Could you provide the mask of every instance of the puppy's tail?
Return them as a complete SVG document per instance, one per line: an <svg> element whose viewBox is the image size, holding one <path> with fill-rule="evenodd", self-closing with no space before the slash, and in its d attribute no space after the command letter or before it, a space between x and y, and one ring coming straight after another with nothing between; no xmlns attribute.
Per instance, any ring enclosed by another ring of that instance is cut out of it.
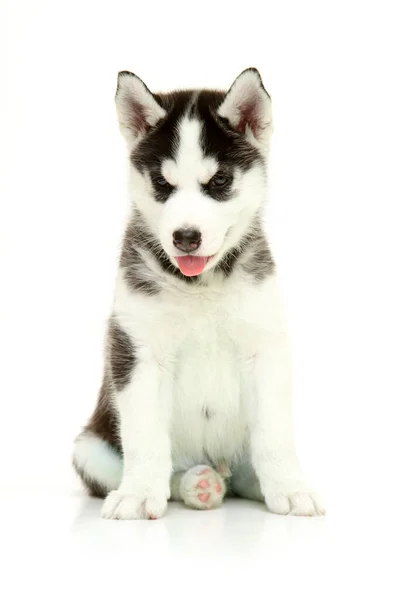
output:
<svg viewBox="0 0 400 600"><path fill-rule="evenodd" d="M109 443L91 431L86 430L76 438L74 443L73 456L73 466L87 489L90 495L103 498L111 491L118 489L122 478L122 470L123 466L122 457Z"/></svg>

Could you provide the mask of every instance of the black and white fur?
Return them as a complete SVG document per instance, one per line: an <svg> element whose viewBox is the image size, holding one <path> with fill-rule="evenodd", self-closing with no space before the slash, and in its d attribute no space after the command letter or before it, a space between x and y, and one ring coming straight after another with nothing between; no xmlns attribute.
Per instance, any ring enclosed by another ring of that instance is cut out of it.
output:
<svg viewBox="0 0 400 600"><path fill-rule="evenodd" d="M227 492L265 502L269 510L278 514L319 515L325 510L302 474L295 451L292 422L290 353L275 267L263 229L261 215L266 189L267 161L272 125L271 101L255 68L246 70L235 81L228 92L202 90L153 95L139 78L128 72L120 72L116 100L120 129L127 143L130 160L130 184L133 206L125 235L117 279L114 305L108 328L104 377L96 409L89 423L75 441L73 464L91 493L105 498L102 514L104 518L123 519L159 518L165 513L169 497L198 509L218 506ZM200 244L196 250L176 246L175 232L189 229L197 231ZM201 274L189 275L180 269L180 260L190 253L196 261L207 261Z"/></svg>

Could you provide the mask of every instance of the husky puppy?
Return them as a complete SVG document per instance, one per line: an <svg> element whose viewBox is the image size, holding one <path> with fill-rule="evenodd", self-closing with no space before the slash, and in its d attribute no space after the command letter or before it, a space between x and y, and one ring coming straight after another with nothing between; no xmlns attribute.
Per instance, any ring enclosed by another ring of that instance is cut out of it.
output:
<svg viewBox="0 0 400 600"><path fill-rule="evenodd" d="M73 464L91 495L106 497L101 516L110 519L157 519L165 513L168 499L180 500L196 510L218 507L227 493L264 502L269 510L278 514L323 515L324 508L303 475L295 451L291 407L291 367L287 332L272 255L262 225L262 211L266 192L268 151L272 127L271 100L256 69L250 68L241 73L227 92L203 90L153 94L137 76L127 71L119 73L116 101L120 129L128 146L131 194L133 205L123 242L112 314L108 324L104 377L95 411L81 434L75 439Z"/></svg>

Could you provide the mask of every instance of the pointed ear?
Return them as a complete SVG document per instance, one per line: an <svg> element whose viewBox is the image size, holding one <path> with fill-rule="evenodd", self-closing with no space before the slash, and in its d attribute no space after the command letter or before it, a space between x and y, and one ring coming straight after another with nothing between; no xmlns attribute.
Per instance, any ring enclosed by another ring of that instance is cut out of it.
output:
<svg viewBox="0 0 400 600"><path fill-rule="evenodd" d="M160 106L151 92L139 77L127 71L121 71L118 76L118 84L115 98L120 129L128 144L134 143L161 119L166 115L165 109Z"/></svg>
<svg viewBox="0 0 400 600"><path fill-rule="evenodd" d="M236 79L227 93L217 112L218 115L228 121L231 128L238 132L243 133L252 141L262 144L266 143L272 132L272 114L271 99L264 87L259 72L254 68L249 68L242 72Z"/></svg>

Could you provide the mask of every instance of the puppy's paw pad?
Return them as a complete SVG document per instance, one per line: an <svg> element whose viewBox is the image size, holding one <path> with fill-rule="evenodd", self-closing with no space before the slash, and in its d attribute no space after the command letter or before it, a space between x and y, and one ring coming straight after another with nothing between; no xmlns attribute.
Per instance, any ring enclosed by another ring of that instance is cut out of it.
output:
<svg viewBox="0 0 400 600"><path fill-rule="evenodd" d="M208 493L201 493L203 494L198 494L198 498L201 502L206 503L208 502L210 498L210 494Z"/></svg>
<svg viewBox="0 0 400 600"><path fill-rule="evenodd" d="M197 488L205 489L209 487L210 483L208 479L204 479L200 480L197 486Z"/></svg>
<svg viewBox="0 0 400 600"><path fill-rule="evenodd" d="M221 505L226 489L224 481L220 474L211 468L201 465L189 469L182 477L180 487L180 491L182 499L187 506L198 509L210 509Z"/></svg>

